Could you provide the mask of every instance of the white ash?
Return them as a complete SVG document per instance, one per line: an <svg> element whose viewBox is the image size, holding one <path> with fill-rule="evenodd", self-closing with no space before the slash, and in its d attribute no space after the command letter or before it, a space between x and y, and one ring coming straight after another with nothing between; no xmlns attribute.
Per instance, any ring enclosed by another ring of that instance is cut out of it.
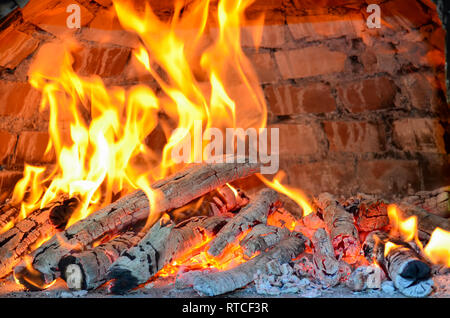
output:
<svg viewBox="0 0 450 318"><path fill-rule="evenodd" d="M194 280L199 276L206 273L211 273L216 272L219 270L215 268L207 268L203 269L190 271L185 271L181 270L177 273L176 278L175 285L174 285L176 289L185 289L193 286Z"/></svg>
<svg viewBox="0 0 450 318"><path fill-rule="evenodd" d="M346 282L347 287L354 291L363 291L367 289L380 289L383 281L386 277L380 267L373 265L368 266L361 266L354 270Z"/></svg>
<svg viewBox="0 0 450 318"><path fill-rule="evenodd" d="M386 280L388 281L384 281L381 285L381 289L384 293L391 294L391 295L395 293L396 289L393 282L390 280Z"/></svg>

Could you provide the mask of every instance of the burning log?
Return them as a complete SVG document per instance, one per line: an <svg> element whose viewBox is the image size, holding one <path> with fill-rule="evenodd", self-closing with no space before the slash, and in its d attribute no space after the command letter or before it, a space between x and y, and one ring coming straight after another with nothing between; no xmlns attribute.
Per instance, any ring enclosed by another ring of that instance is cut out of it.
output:
<svg viewBox="0 0 450 318"><path fill-rule="evenodd" d="M257 273L268 273L267 264L275 260L282 264L290 261L305 250L305 239L301 234L297 233L284 240L281 241L276 245L246 262L229 270L219 272L200 275L195 278L193 287L200 295L212 296L221 295L226 293L243 287L253 281Z"/></svg>
<svg viewBox="0 0 450 318"><path fill-rule="evenodd" d="M19 214L20 210L18 207L8 204L6 204L0 207L0 231L3 232L9 229L8 226L12 224Z"/></svg>
<svg viewBox="0 0 450 318"><path fill-rule="evenodd" d="M264 224L257 224L240 242L241 246L245 255L250 258L257 252L263 251L272 246L276 244L289 236L290 232L287 228L283 227L283 228L271 226Z"/></svg>
<svg viewBox="0 0 450 318"><path fill-rule="evenodd" d="M443 218L437 215L432 214L428 212L421 207L406 203L401 203L396 205L400 210L403 217L406 218L413 216L417 216L417 223L419 234L419 238L428 239L436 228L438 227L447 231L450 231L450 219Z"/></svg>
<svg viewBox="0 0 450 318"><path fill-rule="evenodd" d="M388 204L382 200L362 200L359 204L358 210L356 214L356 225L359 231L366 232L370 232L376 230L381 229L389 224L389 219L387 209Z"/></svg>
<svg viewBox="0 0 450 318"><path fill-rule="evenodd" d="M431 268L423 258L410 246L403 242L392 239L384 232L375 231L368 235L363 245L363 250L366 257L371 262L375 260L385 271L392 281L397 289L403 294L410 297L424 297L430 294L434 283L431 277Z"/></svg>
<svg viewBox="0 0 450 318"><path fill-rule="evenodd" d="M175 226L172 222L163 218L153 226L137 246L133 247L125 252L109 269L108 278L113 280L111 283L111 292L117 294L121 294L147 281L166 265L200 244L205 241L205 235L214 235L227 221L221 217L195 217Z"/></svg>
<svg viewBox="0 0 450 318"><path fill-rule="evenodd" d="M76 223L52 238L31 254L33 268L42 274L41 280L46 284L50 283L60 275L58 265L63 256L90 248L92 243L107 235L113 235L127 231L130 226L148 219L150 208L149 200L143 191L138 190L95 212L86 218ZM159 194L158 200L151 208L153 215L159 215L163 212L183 206L193 200L229 182L252 175L260 169L260 164L247 162L239 163L233 163L207 164L193 164L168 178L159 181L152 185L152 189ZM15 272L25 276L27 269L23 262L21 265L16 267Z"/></svg>
<svg viewBox="0 0 450 318"><path fill-rule="evenodd" d="M89 290L94 289L106 282L106 273L109 268L119 257L124 251L139 243L143 236L142 232L138 233L131 231L114 238L108 242L100 245L90 250L65 256L61 260L58 266L60 268L62 277L66 282L69 289L80 290Z"/></svg>
<svg viewBox="0 0 450 318"><path fill-rule="evenodd" d="M340 265L339 261L336 259L334 249L331 242L330 238L327 232L323 229L317 229L312 238L312 243L314 247L313 261L315 268L316 276L315 278L324 283L328 286L334 286L338 284L340 279L340 272L339 274Z"/></svg>
<svg viewBox="0 0 450 318"><path fill-rule="evenodd" d="M336 257L345 261L351 264L355 263L360 250L360 245L358 232L354 224L354 220L353 215L345 210L331 194L327 193L322 193L317 200L317 206L321 209L326 228L331 237Z"/></svg>
<svg viewBox="0 0 450 318"><path fill-rule="evenodd" d="M417 193L413 196L408 197L403 199L402 202L411 204L419 206L433 214L442 217L446 218L450 217L450 199L449 201L450 186L446 186L432 191L422 191Z"/></svg>
<svg viewBox="0 0 450 318"><path fill-rule="evenodd" d="M74 198L70 199L54 201L44 208L33 211L24 219L19 221L11 228L0 235L0 278L10 273L15 265L20 262L21 257L32 251L39 243L55 234L66 225L68 220L78 205L78 199Z"/></svg>
<svg viewBox="0 0 450 318"><path fill-rule="evenodd" d="M210 255L217 256L221 254L228 243L234 241L239 234L260 223L266 224L268 215L273 212L278 198L277 192L269 188L265 188L259 192L251 202L245 207L221 229L217 235L211 242L208 252Z"/></svg>

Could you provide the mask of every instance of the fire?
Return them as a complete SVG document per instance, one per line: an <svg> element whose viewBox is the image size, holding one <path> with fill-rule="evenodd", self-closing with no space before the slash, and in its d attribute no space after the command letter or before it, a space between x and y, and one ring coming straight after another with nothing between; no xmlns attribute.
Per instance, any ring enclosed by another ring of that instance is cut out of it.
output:
<svg viewBox="0 0 450 318"><path fill-rule="evenodd" d="M72 54L81 47L74 39L69 38L60 43L50 43L42 46L30 68L29 81L33 87L42 92L41 111L49 111L49 141L46 153L55 153L57 163L52 167L25 166L23 177L14 189L13 203L21 206L21 218L25 218L34 209L44 207L61 195L76 196L80 198L81 203L68 222L67 227L110 202L117 193L124 194L138 188L143 190L154 204L158 196L149 185L180 168L179 163L172 160L171 153L186 137L186 131L197 129L193 123L200 122L202 127L229 128L262 128L266 126L266 105L256 74L240 45L240 26L245 22L244 11L254 0L220 0L215 13L209 0L197 0L184 7L181 1L175 1L173 18L168 21L161 21L146 3L143 15L126 0L114 0L114 8L124 29L137 34L141 40L141 46L133 51L133 56L139 67L151 74L162 90L161 94L155 92L153 88L140 84L127 88L106 86L99 76L82 77L74 71ZM164 125L167 143L160 154L146 144L144 139L159 125ZM195 143L188 162L203 160L218 153L210 153ZM162 113L168 117L173 125L159 121ZM158 218L150 213L149 224Z"/></svg>
<svg viewBox="0 0 450 318"><path fill-rule="evenodd" d="M411 241L416 241L420 246L421 244L418 239L417 216L412 216L405 220L402 219L398 210L397 206L391 203L388 207L388 216L390 221L391 227L391 234L396 235L400 235L402 239L408 242Z"/></svg>
<svg viewBox="0 0 450 318"><path fill-rule="evenodd" d="M389 253L392 250L399 247L399 245L397 245L389 241L385 244L384 251L384 256L386 257Z"/></svg>
<svg viewBox="0 0 450 318"><path fill-rule="evenodd" d="M428 243L424 249L424 253L432 262L436 264L441 264L450 267L450 233L440 228L436 228L433 232Z"/></svg>
<svg viewBox="0 0 450 318"><path fill-rule="evenodd" d="M302 208L303 212L303 216L306 216L313 212L313 210L306 196L300 189L292 188L282 184L281 181L285 176L285 172L281 171L276 174L272 182L264 177L258 173L258 177L268 186L279 192L284 194L293 200Z"/></svg>

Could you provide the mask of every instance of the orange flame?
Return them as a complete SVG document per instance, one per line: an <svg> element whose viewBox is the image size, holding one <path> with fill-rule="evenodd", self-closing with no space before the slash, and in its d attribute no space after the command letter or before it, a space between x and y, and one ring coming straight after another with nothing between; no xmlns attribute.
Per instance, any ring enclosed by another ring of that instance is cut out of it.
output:
<svg viewBox="0 0 450 318"><path fill-rule="evenodd" d="M284 194L296 202L298 206L302 208L303 212L303 216L306 216L313 212L313 210L306 195L299 189L292 188L281 183L281 180L285 177L285 173L283 171L279 171L274 178L273 181L270 181L258 173L258 177L268 186L279 192Z"/></svg>
<svg viewBox="0 0 450 318"><path fill-rule="evenodd" d="M450 232L444 230L440 228L436 228L433 232L428 243L424 249L424 254L435 264L441 264L450 267Z"/></svg>
<svg viewBox="0 0 450 318"><path fill-rule="evenodd" d="M147 4L143 14L124 0L114 0L114 8L124 29L137 34L141 40L141 45L132 53L137 66L151 75L162 89L160 97L148 85L134 85L129 88L107 87L98 76L82 77L74 71L72 52L79 50L79 44L73 39L66 39L61 43L48 43L42 46L30 68L29 77L31 85L42 92L41 111L49 110L49 130L50 138L46 153L55 153L57 164L53 167L36 167L26 164L23 178L18 182L13 194L13 203L21 205L21 218L25 218L34 209L45 206L61 194L79 197L81 203L68 222L67 227L84 218L102 206L110 203L114 194L120 193L124 194L136 188L142 189L148 195L152 208L157 202L158 194L149 186L181 166L170 157L174 150L182 149L188 134L202 128L214 127L220 129L239 127L244 129L266 127L266 109L265 100L255 72L240 45L240 26L245 20L244 11L254 0L220 0L215 13L210 4L210 0L197 0L184 7L181 1L176 1L172 19L168 22L160 20ZM160 123L159 113L164 113L175 126L164 129L167 142L160 155L145 143L145 139ZM203 144L195 141L185 163L201 160L217 154L208 152ZM150 210L149 225L159 217ZM210 40L215 33L215 41Z"/></svg>

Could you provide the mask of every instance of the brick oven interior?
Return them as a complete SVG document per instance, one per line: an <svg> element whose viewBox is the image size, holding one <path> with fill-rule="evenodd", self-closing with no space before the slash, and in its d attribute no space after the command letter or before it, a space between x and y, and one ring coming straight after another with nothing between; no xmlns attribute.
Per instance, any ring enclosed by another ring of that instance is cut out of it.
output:
<svg viewBox="0 0 450 318"><path fill-rule="evenodd" d="M286 173L285 184L300 189L311 198L328 191L341 199L362 193L394 200L425 191L430 191L450 185L450 134L446 64L446 27L449 9L445 0L388 0L384 1L354 0L255 0L244 12L250 22L241 29L241 46L256 71L267 107L267 128L279 128L280 168ZM29 84L29 70L40 49L48 43L59 43L69 35L77 40L79 47L73 54L73 69L81 76L99 75L106 85L125 87L140 84L147 85L159 93L161 89L153 78L137 68L133 61L133 52L140 44L137 35L123 29L114 11L112 0L11 0L0 7L0 202L7 202L17 182L22 178L24 165L50 166L55 163L55 153L46 151L49 138L50 110L40 110L41 93ZM92 292L70 292L62 280L45 291L32 292L18 285L10 275L0 282L0 295L7 297L76 297L81 296L108 297L104 287ZM382 290L354 293L343 285L332 289L311 291L298 297L404 297L400 294L389 294ZM151 283L129 295L192 297L196 295L192 289L178 291L164 280ZM174 1L148 0L157 17L168 20L174 12ZM73 30L66 27L67 7L74 2L81 8L81 28ZM162 127L158 126L146 139L148 147L161 148L167 143ZM381 10L381 28L368 28L367 22L371 14L366 8L371 4L378 4ZM449 273L436 282L433 297L450 297ZM259 47L255 48L251 34L264 12L264 22ZM260 297L251 287L234 292L231 296ZM257 187L261 184L256 177L237 184L245 189L244 184ZM439 216L448 220L450 214L448 210ZM184 0L186 6L194 1Z"/></svg>

